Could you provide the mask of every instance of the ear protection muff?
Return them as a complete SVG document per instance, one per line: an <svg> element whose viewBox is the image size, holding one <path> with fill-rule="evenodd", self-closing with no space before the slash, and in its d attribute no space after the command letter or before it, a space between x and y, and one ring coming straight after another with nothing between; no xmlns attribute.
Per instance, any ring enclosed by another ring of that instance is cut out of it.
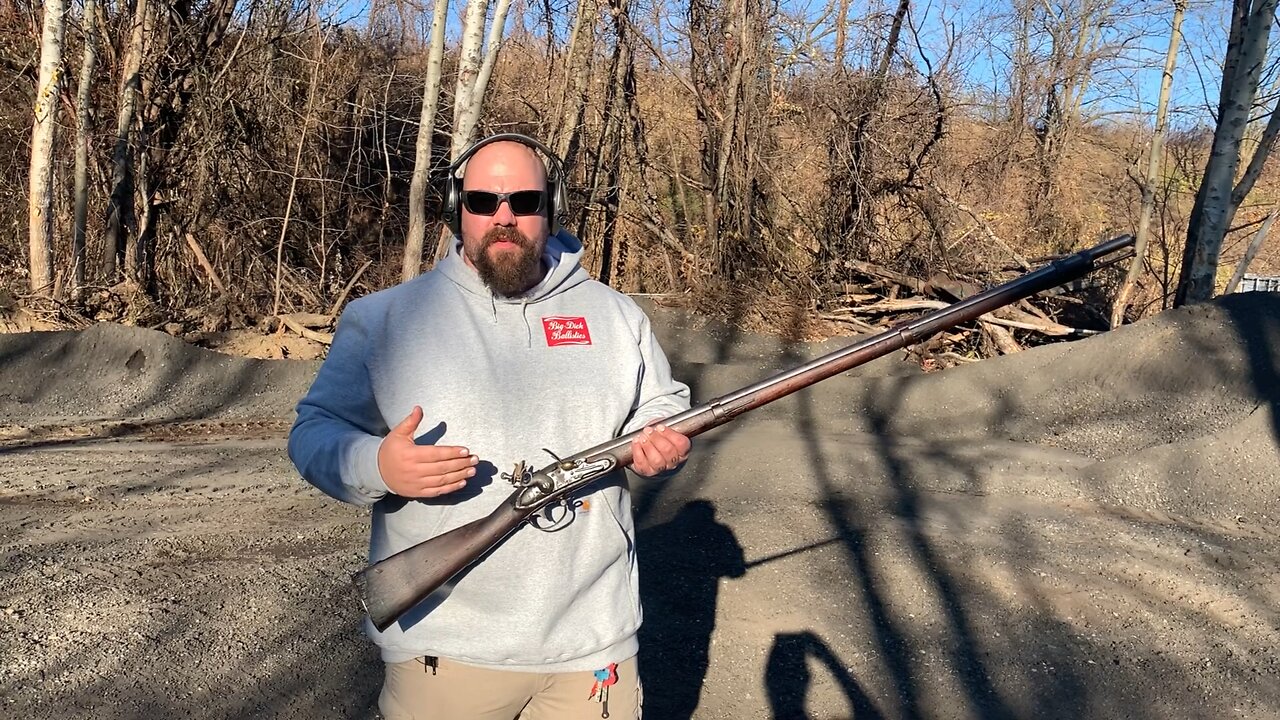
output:
<svg viewBox="0 0 1280 720"><path fill-rule="evenodd" d="M468 159L482 148L492 143L506 141L517 142L542 153L547 158L546 179L547 205L546 209L550 234L555 234L567 219L567 191L563 180L564 174L561 160L548 146L531 137L514 133L504 133L490 136L476 142L463 151L448 168L443 191L443 208L442 217L456 238L461 236L461 226L463 179L458 172Z"/></svg>

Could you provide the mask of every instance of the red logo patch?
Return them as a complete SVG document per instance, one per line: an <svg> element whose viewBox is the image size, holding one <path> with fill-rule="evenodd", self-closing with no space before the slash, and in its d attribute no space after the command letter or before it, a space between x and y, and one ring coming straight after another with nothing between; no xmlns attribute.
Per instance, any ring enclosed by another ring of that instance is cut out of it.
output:
<svg viewBox="0 0 1280 720"><path fill-rule="evenodd" d="M563 345L592 345L591 337L584 317L554 316L542 318L548 347Z"/></svg>

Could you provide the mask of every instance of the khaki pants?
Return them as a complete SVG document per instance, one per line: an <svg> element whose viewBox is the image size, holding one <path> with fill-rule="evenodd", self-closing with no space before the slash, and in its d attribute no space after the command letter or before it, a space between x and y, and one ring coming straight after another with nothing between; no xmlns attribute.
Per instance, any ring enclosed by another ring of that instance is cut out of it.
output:
<svg viewBox="0 0 1280 720"><path fill-rule="evenodd" d="M441 658L432 669L423 658L386 665L386 676L378 703L382 715L388 720L565 720L592 720L605 717L615 720L637 720L641 718L642 691L637 674L637 659L633 657L617 665L618 681L609 688L606 704L590 698L595 677L592 672L541 674L485 669L454 662Z"/></svg>

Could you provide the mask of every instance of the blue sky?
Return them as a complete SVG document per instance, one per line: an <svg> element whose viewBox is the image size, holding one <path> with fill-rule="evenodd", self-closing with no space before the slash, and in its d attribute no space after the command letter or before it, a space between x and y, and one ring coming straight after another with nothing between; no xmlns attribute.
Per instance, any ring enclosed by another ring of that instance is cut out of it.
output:
<svg viewBox="0 0 1280 720"><path fill-rule="evenodd" d="M1153 117L1172 16L1172 3L1167 0L1121 0L1113 9L1114 25L1107 33L1107 38L1124 44L1124 52L1113 60L1097 64L1086 98L1086 111L1096 118L1129 120ZM915 0L912 9L921 48L936 68L951 45L951 70L964 86L988 93L1006 91L1007 66L1012 38L1007 26L1014 0ZM1209 106L1216 105L1220 61L1224 52L1228 4L1219 0L1194 0L1186 16L1174 82L1173 121L1178 126L1210 121ZM866 63L877 53L887 21L869 22L865 18L887 18L897 6L897 0L850 0L851 25L847 56L852 64ZM541 36L541 1L515 0L507 25L508 32L521 26ZM781 13L801 21L815 21L826 12L831 0L781 0ZM370 4L353 0L339 0L327 6L327 16L362 26ZM679 44L669 25L683 22L680 0L661 6L674 13L661 33L669 42ZM452 0L449 36L457 40L464 0ZM648 23L653 17L653 0L632 0L638 21ZM560 34L567 34L568 14L577 0L559 0L552 5L563 13L557 25ZM901 48L920 63L914 34L904 32ZM1047 47L1047 35L1039 32L1033 36L1041 52ZM833 35L829 32L818 40L829 53ZM1058 0L1049 6L1078 5L1086 0ZM423 34L430 9L429 3L424 5Z"/></svg>
<svg viewBox="0 0 1280 720"><path fill-rule="evenodd" d="M1114 26L1103 36L1125 48L1115 58L1097 63L1086 101L1086 110L1099 117L1153 116L1172 23L1172 3L1138 0L1121 4L1115 15ZM1190 123L1196 118L1207 118L1206 99L1216 106L1221 58L1225 51L1226 3L1198 2L1185 15L1170 103L1177 117L1173 122ZM1007 58L1012 38L996 28L983 32L981 28L992 26L991 17L1010 10L1010 2L975 2L960 0L949 7L944 0L925 0L916 6L929 13L922 23L935 40L946 37L939 27L944 21L966 30L957 33L965 78L974 85L988 88L1005 85L1001 80L1007 73ZM1040 32L1041 52L1047 52L1048 36ZM1068 37L1073 41L1079 32Z"/></svg>

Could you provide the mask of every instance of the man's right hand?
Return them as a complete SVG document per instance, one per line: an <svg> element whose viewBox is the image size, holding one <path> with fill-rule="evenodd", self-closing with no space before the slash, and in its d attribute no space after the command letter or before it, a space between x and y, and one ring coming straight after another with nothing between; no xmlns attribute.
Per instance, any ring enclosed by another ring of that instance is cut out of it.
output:
<svg viewBox="0 0 1280 720"><path fill-rule="evenodd" d="M409 415L382 440L378 450L378 468L384 482L393 493L408 498L431 498L457 491L466 485L467 479L475 475L478 457L470 454L468 448L456 446L416 445L413 434L423 417L422 407L415 406Z"/></svg>

